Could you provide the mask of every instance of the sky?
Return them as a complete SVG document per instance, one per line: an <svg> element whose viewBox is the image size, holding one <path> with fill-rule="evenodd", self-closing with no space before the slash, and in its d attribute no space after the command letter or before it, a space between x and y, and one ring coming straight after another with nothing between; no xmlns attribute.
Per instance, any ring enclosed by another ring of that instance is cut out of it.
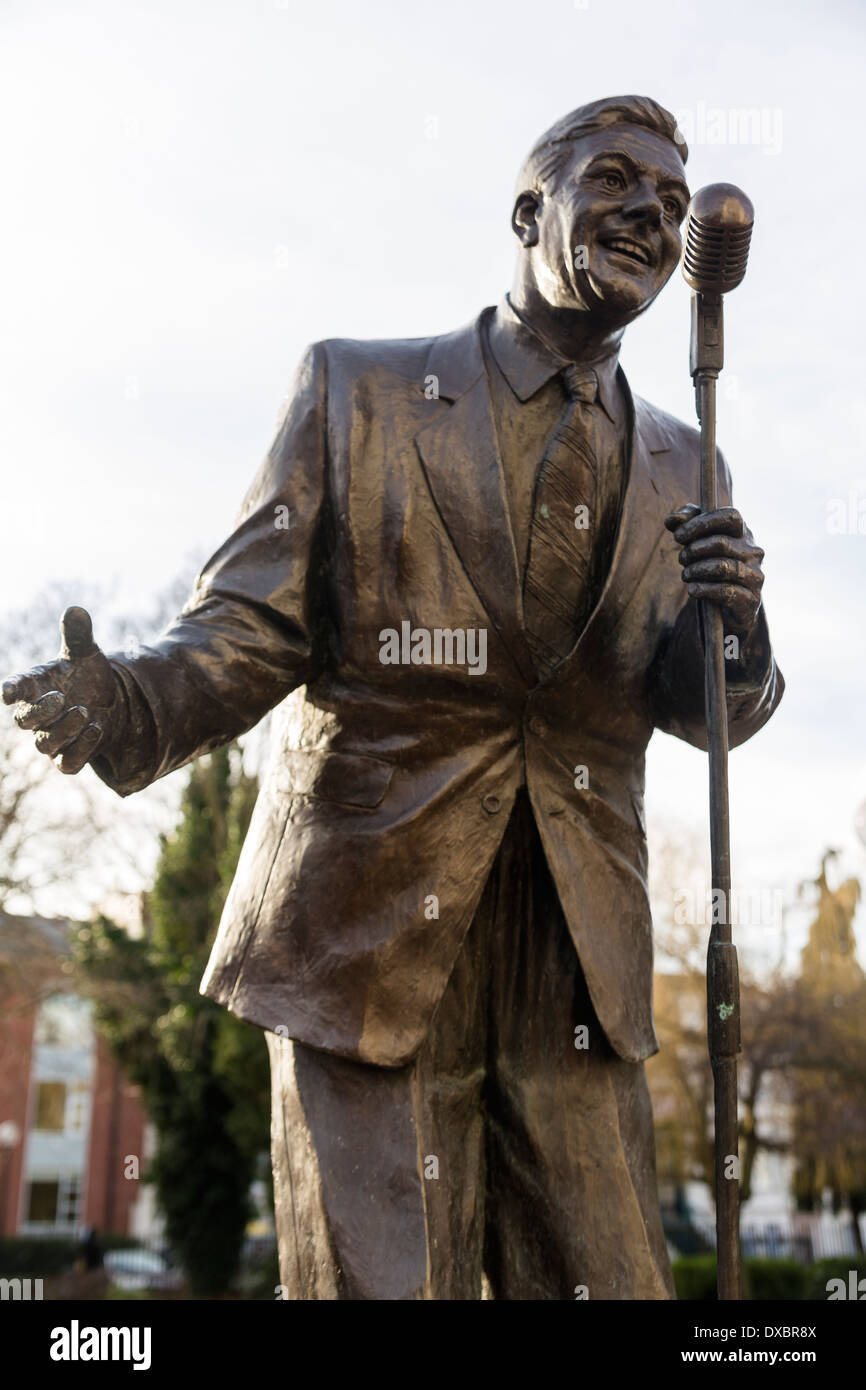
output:
<svg viewBox="0 0 866 1390"><path fill-rule="evenodd" d="M787 690L776 716L730 763L734 878L745 891L793 887L814 875L826 846L842 849L841 873L866 874L866 851L854 833L854 814L866 798L866 626L863 617L866 493L861 247L866 205L860 141L866 10L845 0L823 4L613 0L441 0L434 6L403 0L208 0L152 0L147 5L6 0L0 9L4 199L2 371L4 609L23 609L49 583L100 582L131 612L222 541L268 443L293 370L307 343L321 338L418 336L448 331L472 319L509 287L515 247L510 220L515 173L536 136L566 111L603 95L650 94L676 113L691 150L687 171L693 189L717 180L740 184L756 205L756 222L747 280L726 302L726 368L720 389L718 438L733 472L735 500L766 554L765 604ZM633 390L693 424L688 358L689 292L678 273L646 316L628 330L621 358ZM700 753L659 733L649 747L647 811L651 834L706 835L706 760ZM776 924L747 929L748 949L776 952Z"/></svg>

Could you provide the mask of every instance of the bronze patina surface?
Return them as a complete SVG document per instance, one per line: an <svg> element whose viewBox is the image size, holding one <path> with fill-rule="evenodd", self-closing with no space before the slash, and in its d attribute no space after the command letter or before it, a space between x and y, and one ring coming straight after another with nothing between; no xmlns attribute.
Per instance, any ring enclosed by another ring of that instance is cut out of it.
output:
<svg viewBox="0 0 866 1390"><path fill-rule="evenodd" d="M673 1291L656 1198L652 1122L642 1062L658 1049L652 1020L652 941L643 804L645 748L656 727L705 749L704 659L696 598L719 606L740 647L726 669L730 744L743 743L769 719L783 693L760 598L762 552L731 502L729 471L719 455L720 507L701 516L698 432L632 394L616 359L624 328L650 305L676 268L689 192L673 116L648 98L617 97L577 109L541 138L521 169L513 212L518 264L510 294L453 334L408 340L315 342L303 359L273 445L247 495L234 531L205 567L183 612L160 638L132 656L100 653L82 609L66 612L62 658L7 682L3 697L64 773L91 767L124 797L247 730L276 705L273 753L201 989L268 1034L274 1078L273 1145L283 1281L290 1298L480 1298L483 1269L497 1298L670 1298Z"/></svg>

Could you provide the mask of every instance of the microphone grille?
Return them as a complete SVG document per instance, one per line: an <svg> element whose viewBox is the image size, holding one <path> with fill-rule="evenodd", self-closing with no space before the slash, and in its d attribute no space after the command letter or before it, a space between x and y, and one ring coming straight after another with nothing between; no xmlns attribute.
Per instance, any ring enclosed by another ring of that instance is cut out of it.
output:
<svg viewBox="0 0 866 1390"><path fill-rule="evenodd" d="M687 222L682 266L684 277L692 289L704 292L727 293L740 284L746 272L754 215L753 205L741 190L730 184L715 184L699 190L690 204Z"/></svg>

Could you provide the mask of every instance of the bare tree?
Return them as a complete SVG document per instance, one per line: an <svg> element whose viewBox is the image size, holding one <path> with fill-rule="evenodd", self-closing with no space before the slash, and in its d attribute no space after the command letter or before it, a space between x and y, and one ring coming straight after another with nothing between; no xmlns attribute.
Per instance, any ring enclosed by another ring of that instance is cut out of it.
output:
<svg viewBox="0 0 866 1390"><path fill-rule="evenodd" d="M170 778L129 801L120 802L90 771L81 778L63 778L15 727L8 712L0 723L0 911L68 916L86 915L112 888L135 893L148 881L158 850L159 836L175 822L180 789L178 777ZM0 622L0 674L5 677L51 658L59 647L58 616L72 603L86 606L93 615L99 642L108 650L127 647L133 639L146 643L177 614L188 592L195 564L191 561L187 570L162 591L145 614L118 614L107 590L85 581L50 585L22 610L7 613Z"/></svg>
<svg viewBox="0 0 866 1390"><path fill-rule="evenodd" d="M813 1205L828 1187L837 1206L848 1205L859 1245L858 1215L866 1208L866 983L856 957L853 923L861 885L851 878L832 891L826 878L827 854L816 881L815 913L797 973L780 962L758 976L747 969L741 972L741 1007L744 1048L738 1071L740 1106L740 1192L744 1202L750 1196L756 1160L761 1152L791 1153L795 1161L794 1192L801 1206ZM655 1110L660 1177L677 1184L699 1178L713 1191L712 1076L707 1053L705 959L708 929L705 901L695 887L705 881L705 863L697 844L680 835L664 839L655 851L654 900L660 965L656 981L656 1018L661 1052L647 1065Z"/></svg>

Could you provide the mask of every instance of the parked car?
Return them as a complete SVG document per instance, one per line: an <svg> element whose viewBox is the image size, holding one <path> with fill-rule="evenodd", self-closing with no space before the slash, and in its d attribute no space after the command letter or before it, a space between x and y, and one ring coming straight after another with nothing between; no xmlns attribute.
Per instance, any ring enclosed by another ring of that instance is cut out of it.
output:
<svg viewBox="0 0 866 1390"><path fill-rule="evenodd" d="M104 1269L113 1284L127 1292L156 1289L177 1289L183 1284L182 1273L160 1253L139 1247L109 1251L104 1258Z"/></svg>

